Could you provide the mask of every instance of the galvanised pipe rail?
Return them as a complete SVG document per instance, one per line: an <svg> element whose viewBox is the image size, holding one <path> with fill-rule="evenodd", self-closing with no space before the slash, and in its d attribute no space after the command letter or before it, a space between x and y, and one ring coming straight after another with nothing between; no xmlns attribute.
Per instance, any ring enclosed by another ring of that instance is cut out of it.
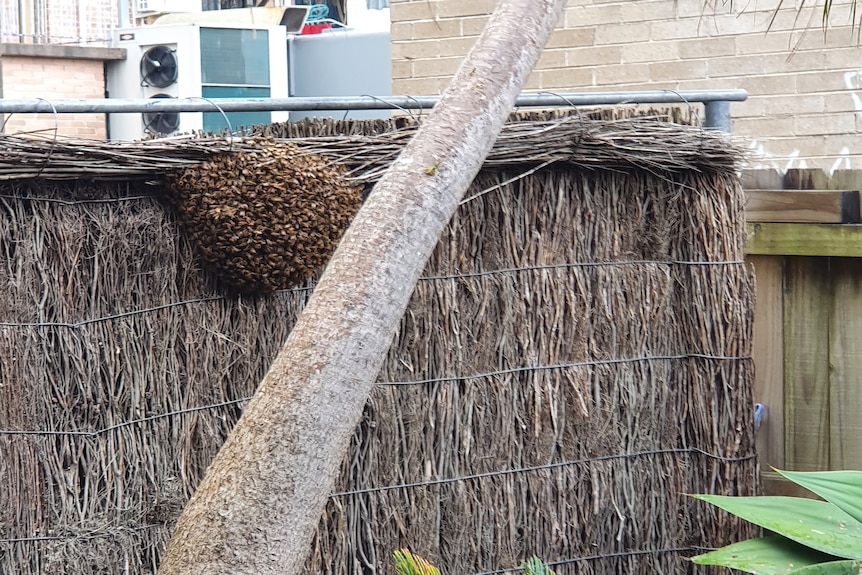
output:
<svg viewBox="0 0 862 575"><path fill-rule="evenodd" d="M364 95L352 97L235 98L206 99L202 98L182 98L134 99L118 98L96 99L0 99L0 114L37 113L130 113L153 112L215 112L368 110L395 109L408 110L433 108L440 98L432 96L394 96L380 97ZM684 104L703 103L705 107L705 127L730 132L730 102L747 100L748 94L744 89L727 90L701 90L574 93L552 94L547 93L523 94L516 100L515 107L554 107L633 104Z"/></svg>

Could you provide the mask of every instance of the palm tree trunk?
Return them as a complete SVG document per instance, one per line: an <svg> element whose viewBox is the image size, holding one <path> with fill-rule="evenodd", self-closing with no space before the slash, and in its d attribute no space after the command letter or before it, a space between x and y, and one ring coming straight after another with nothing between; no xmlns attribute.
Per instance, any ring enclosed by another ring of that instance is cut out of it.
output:
<svg viewBox="0 0 862 575"><path fill-rule="evenodd" d="M501 0L483 33L424 124L376 186L339 245L309 303L257 391L179 519L162 564L159 575L301 574L313 533L396 328L420 274L441 233L482 164L557 21L566 0Z"/></svg>

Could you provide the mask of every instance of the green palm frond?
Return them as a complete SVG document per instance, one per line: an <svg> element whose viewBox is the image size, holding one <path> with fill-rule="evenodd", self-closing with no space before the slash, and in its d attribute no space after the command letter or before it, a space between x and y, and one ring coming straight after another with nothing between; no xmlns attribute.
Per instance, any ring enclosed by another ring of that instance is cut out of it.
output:
<svg viewBox="0 0 862 575"><path fill-rule="evenodd" d="M818 12L817 9L813 11L807 24L801 24L800 20L805 9L812 6L812 2L808 0L801 0L796 8L796 17L793 28L805 30L810 29ZM825 36L830 26L829 20L833 12L834 0L824 0L819 11L821 27ZM862 33L862 18L857 11L857 1L853 0L849 5L850 15L848 19L852 30L856 32L857 36L857 43L860 39L860 33ZM779 13L785 6L784 0L780 0L774 9L767 28L767 32L771 31ZM820 0L813 0L813 5L815 8ZM712 0L708 0L707 5Z"/></svg>

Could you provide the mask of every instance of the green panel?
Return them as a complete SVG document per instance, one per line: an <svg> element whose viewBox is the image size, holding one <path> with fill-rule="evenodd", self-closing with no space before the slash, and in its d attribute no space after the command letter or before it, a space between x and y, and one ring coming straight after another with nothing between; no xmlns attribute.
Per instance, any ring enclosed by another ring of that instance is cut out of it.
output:
<svg viewBox="0 0 862 575"><path fill-rule="evenodd" d="M215 100L216 105L218 98L262 98L271 96L269 88L228 87L202 86L202 97ZM271 113L266 111L256 112L231 112L226 114L230 124L230 130L236 132L238 128L271 123ZM203 114L203 131L208 132L218 132L229 129L224 117L220 112Z"/></svg>
<svg viewBox="0 0 862 575"><path fill-rule="evenodd" d="M747 223L747 241L745 249L747 254L770 255L832 256L845 257L862 257L862 224L815 224L793 223Z"/></svg>
<svg viewBox="0 0 862 575"><path fill-rule="evenodd" d="M268 32L264 30L248 30L213 28L201 28L200 32L202 84L215 84L269 86L270 73Z"/></svg>

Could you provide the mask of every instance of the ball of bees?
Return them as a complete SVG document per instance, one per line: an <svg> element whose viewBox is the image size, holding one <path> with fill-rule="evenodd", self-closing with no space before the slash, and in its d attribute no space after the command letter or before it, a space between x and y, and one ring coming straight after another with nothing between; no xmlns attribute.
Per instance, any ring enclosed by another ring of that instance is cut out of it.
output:
<svg viewBox="0 0 862 575"><path fill-rule="evenodd" d="M202 259L232 291L245 294L262 294L299 285L314 275L329 258L360 205L362 191L345 181L343 170L320 156L304 154L293 144L267 139L254 140L254 150L219 156L168 176L169 191L181 223L197 248Z"/></svg>

